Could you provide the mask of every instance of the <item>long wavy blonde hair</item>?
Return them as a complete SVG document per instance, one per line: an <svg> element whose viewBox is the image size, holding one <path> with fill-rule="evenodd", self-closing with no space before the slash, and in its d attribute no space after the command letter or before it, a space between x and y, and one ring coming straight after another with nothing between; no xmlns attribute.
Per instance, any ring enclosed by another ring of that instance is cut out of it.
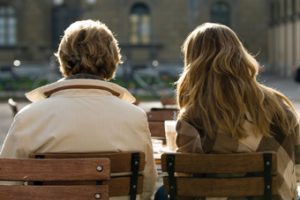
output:
<svg viewBox="0 0 300 200"><path fill-rule="evenodd" d="M214 138L217 132L227 133L239 139L247 136L243 126L246 120L253 125L255 133L267 136L271 136L270 125L277 121L279 126L287 134L294 133L298 123L295 112L291 102L282 94L257 82L256 78L259 69L259 65L253 56L249 54L240 41L235 33L231 29L224 25L212 23L206 23L201 25L191 32L185 41L182 48L184 56L184 70L177 83L177 100L180 110L179 119L183 119L189 122L199 130L207 134L210 138Z"/></svg>

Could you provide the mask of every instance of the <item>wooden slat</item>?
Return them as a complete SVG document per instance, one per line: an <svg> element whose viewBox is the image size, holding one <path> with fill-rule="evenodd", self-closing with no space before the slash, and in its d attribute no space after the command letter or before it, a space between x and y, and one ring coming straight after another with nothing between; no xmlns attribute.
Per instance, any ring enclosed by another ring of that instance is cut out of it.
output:
<svg viewBox="0 0 300 200"><path fill-rule="evenodd" d="M1 185L0 188L0 199L9 200L46 200L65 199L80 200L95 199L95 194L100 194L102 200L109 199L108 192L108 185L78 186L14 186L5 186Z"/></svg>
<svg viewBox="0 0 300 200"><path fill-rule="evenodd" d="M235 173L252 172L256 172L263 171L263 153L247 153L225 154L193 154L177 153L175 161L175 172L192 173ZM162 162L162 171L167 172L166 163L166 154L163 154L161 158ZM272 169L272 173L276 173L276 157L274 153L272 156L273 162Z"/></svg>
<svg viewBox="0 0 300 200"><path fill-rule="evenodd" d="M31 155L31 157L52 158L104 158L109 158L111 162L110 161L111 169L111 173L128 172L132 171L131 170L131 156L133 152L106 152L102 153L39 153ZM143 171L144 170L145 162L145 155L143 152L139 152L140 154L140 166L139 171Z"/></svg>
<svg viewBox="0 0 300 200"><path fill-rule="evenodd" d="M109 196L122 196L129 195L130 187L130 176L128 175L122 175L124 176L111 177L111 179L107 181L103 181L103 183L109 185ZM43 182L43 185L96 185L96 182L94 181L82 181L62 182L55 182L51 181L53 182ZM143 175L139 175L138 179L137 190L137 194L141 194L142 193L143 185Z"/></svg>
<svg viewBox="0 0 300 200"><path fill-rule="evenodd" d="M114 177L116 178L112 178L109 182L108 180L109 190L109 196L120 196L129 195L130 189L130 177ZM137 190L137 194L141 194L143 190L143 176L139 176L138 179Z"/></svg>
<svg viewBox="0 0 300 200"><path fill-rule="evenodd" d="M110 160L106 158L95 159L94 157L89 159L28 159L0 159L0 180L13 181L31 181L33 180L38 181L42 181L79 180L108 180L110 177ZM102 171L100 172L96 170L97 166L102 166Z"/></svg>
<svg viewBox="0 0 300 200"><path fill-rule="evenodd" d="M153 111L147 112L148 121L151 122L164 122L166 120L176 120L176 118L177 112L172 110L156 110L158 111Z"/></svg>
<svg viewBox="0 0 300 200"><path fill-rule="evenodd" d="M131 158L132 154L137 152L102 152L100 153L48 153L31 155L31 157L50 158L58 158L62 159L69 158L83 158L81 157L90 158L103 158L103 157L111 159L111 171L112 175L110 180L103 183L109 185L109 196L125 196L129 195L130 190L131 164ZM143 176L141 175L138 177L137 194L141 194L143 187ZM139 152L140 156L140 171L144 171L145 159L145 155L143 152ZM44 184L53 184L48 182ZM89 184L87 183L81 183L84 184Z"/></svg>
<svg viewBox="0 0 300 200"><path fill-rule="evenodd" d="M165 138L165 135L164 122L149 122L149 127L151 134L152 137L156 137Z"/></svg>
<svg viewBox="0 0 300 200"><path fill-rule="evenodd" d="M179 111L178 108L168 107L154 107L149 110L151 111L174 111L178 112Z"/></svg>
<svg viewBox="0 0 300 200"><path fill-rule="evenodd" d="M182 178L176 178L177 190L177 196L204 197L234 197L257 196L262 196L264 193L264 181L263 177L253 177L241 178L237 179L231 178L218 179L210 178L203 178L199 179L193 178L186 178L180 177ZM273 194L277 194L276 178L273 178L272 183ZM164 177L164 185L167 192L169 191L167 177Z"/></svg>
<svg viewBox="0 0 300 200"><path fill-rule="evenodd" d="M176 105L176 101L175 97L165 97L160 99L161 103L163 106L172 105L172 106Z"/></svg>

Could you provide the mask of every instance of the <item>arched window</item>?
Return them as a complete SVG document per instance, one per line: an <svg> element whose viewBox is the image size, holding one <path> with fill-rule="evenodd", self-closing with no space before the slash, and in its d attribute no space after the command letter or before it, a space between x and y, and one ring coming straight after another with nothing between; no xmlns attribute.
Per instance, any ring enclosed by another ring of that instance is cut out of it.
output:
<svg viewBox="0 0 300 200"><path fill-rule="evenodd" d="M276 21L276 5L274 1L270 2L270 18L271 24L274 24Z"/></svg>
<svg viewBox="0 0 300 200"><path fill-rule="evenodd" d="M74 6L67 4L67 1L62 1L56 0L53 6L52 11L52 45L53 49L57 49L64 31L72 22L76 21L79 17L80 10L75 6Z"/></svg>
<svg viewBox="0 0 300 200"><path fill-rule="evenodd" d="M230 7L227 3L223 2L218 2L214 4L213 5L211 9L211 21L213 22L220 23L225 25L230 26L230 15L231 15L230 11Z"/></svg>
<svg viewBox="0 0 300 200"><path fill-rule="evenodd" d="M275 24L276 23L279 21L280 17L280 4L278 0L273 0L275 1L270 2L270 10L271 8L270 12L271 16L270 15L271 19L271 23Z"/></svg>
<svg viewBox="0 0 300 200"><path fill-rule="evenodd" d="M137 3L132 6L132 7L130 11L130 42L133 44L146 44L150 42L150 10L148 6L146 4L142 3Z"/></svg>
<svg viewBox="0 0 300 200"><path fill-rule="evenodd" d="M17 41L16 34L17 34L16 27L16 21L15 10L13 7L9 6L0 6L0 46L15 46Z"/></svg>

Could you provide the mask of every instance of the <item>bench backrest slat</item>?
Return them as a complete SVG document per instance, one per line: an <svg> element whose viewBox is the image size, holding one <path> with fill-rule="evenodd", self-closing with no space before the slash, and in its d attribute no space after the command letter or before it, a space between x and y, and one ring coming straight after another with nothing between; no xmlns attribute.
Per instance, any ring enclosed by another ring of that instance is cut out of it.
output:
<svg viewBox="0 0 300 200"><path fill-rule="evenodd" d="M176 172L191 173L233 173L254 172L261 172L264 170L264 166L262 153L249 153L245 154L241 153L233 154L195 154L181 153L176 155L175 163L176 167ZM166 161L166 154L162 154L162 170L165 171L167 170ZM276 168L277 165L272 165L272 172L276 173L277 169ZM274 164L276 162L276 157L274 153L272 159Z"/></svg>
<svg viewBox="0 0 300 200"><path fill-rule="evenodd" d="M151 122L162 122L166 120L176 120L177 112L178 111L168 110L157 110L155 111L151 111L147 112L148 121Z"/></svg>
<svg viewBox="0 0 300 200"><path fill-rule="evenodd" d="M42 160L34 159L0 159L0 180L5 181L33 181L31 180L40 181L63 181L86 180L108 180L110 177L110 159L99 159L91 158L89 159L46 159ZM97 171L97 167L102 169L102 171Z"/></svg>
<svg viewBox="0 0 300 200"><path fill-rule="evenodd" d="M271 200L273 195L278 195L277 174L277 160L275 152L255 152L253 153L217 154L174 153L166 153L161 156L162 162L162 171L169 174L163 178L165 190L170 194L171 200L184 196L187 197L239 197L262 196L266 200Z"/></svg>
<svg viewBox="0 0 300 200"><path fill-rule="evenodd" d="M164 122L148 122L150 131L151 133L151 137L161 138L165 138L165 133Z"/></svg>
<svg viewBox="0 0 300 200"><path fill-rule="evenodd" d="M110 159L111 171L111 179L107 183L109 186L109 197L120 196L125 196L130 195L132 184L132 164L133 154L138 155L139 159L139 164L138 169L136 189L136 194L141 194L143 190L143 177L142 172L145 166L145 154L142 152L124 151L126 152L106 152L84 153L40 153L32 155L30 157L43 158L47 158L45 159L54 158L64 159L73 158L106 158Z"/></svg>
<svg viewBox="0 0 300 200"><path fill-rule="evenodd" d="M107 158L88 158L56 159L6 159L2 158L0 161L0 181L18 181L13 185L0 185L0 199L11 200L36 200L41 199L45 200L62 199L74 199L78 200L95 199L101 199L106 200L109 198L108 193L109 189L106 183L110 178L110 160ZM83 182L90 183L88 184L79 184ZM25 181L29 184L24 185ZM48 185L43 183L52 183ZM0 184L6 184L4 182Z"/></svg>
<svg viewBox="0 0 300 200"><path fill-rule="evenodd" d="M26 186L5 186L1 185L0 188L0 199L11 200L43 200L66 199L72 199L81 200L94 199L109 200L108 191L109 190L107 185L89 185L81 186L83 185L69 186L43 186L45 185L39 186L32 185Z"/></svg>

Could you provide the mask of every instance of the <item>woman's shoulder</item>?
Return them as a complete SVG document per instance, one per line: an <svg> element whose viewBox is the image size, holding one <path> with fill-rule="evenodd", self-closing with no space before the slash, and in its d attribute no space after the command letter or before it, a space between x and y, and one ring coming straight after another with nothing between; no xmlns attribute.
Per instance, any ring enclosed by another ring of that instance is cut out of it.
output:
<svg viewBox="0 0 300 200"><path fill-rule="evenodd" d="M262 85L261 86L262 91L264 94L264 103L266 107L267 108L271 111L273 110L275 113L281 110L282 111L288 116L286 117L296 118L297 116L294 106L291 100L281 92L273 88Z"/></svg>
<svg viewBox="0 0 300 200"><path fill-rule="evenodd" d="M187 121L183 119L178 119L177 121L176 128L177 134L188 135L197 135L199 134L196 128L191 124Z"/></svg>

